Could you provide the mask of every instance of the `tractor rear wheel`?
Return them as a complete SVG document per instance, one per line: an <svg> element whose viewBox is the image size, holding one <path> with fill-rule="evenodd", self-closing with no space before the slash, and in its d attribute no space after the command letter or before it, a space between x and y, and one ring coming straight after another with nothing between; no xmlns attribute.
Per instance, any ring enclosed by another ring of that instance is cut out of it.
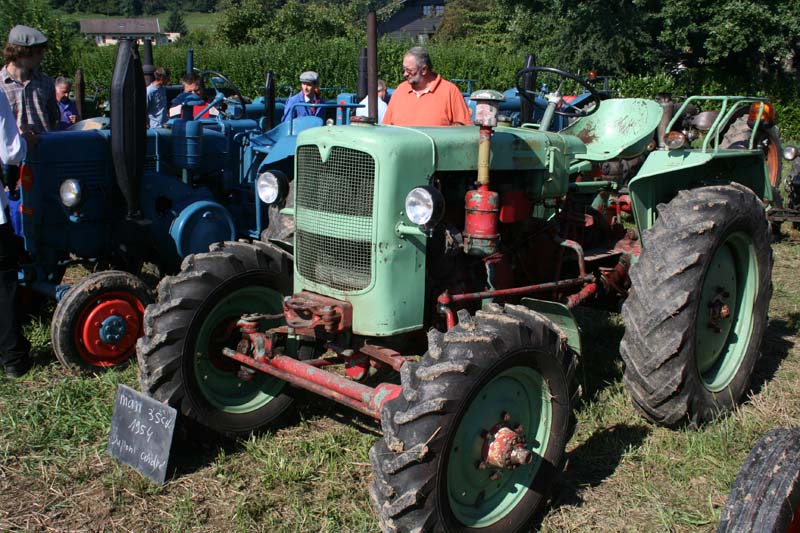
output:
<svg viewBox="0 0 800 533"><path fill-rule="evenodd" d="M754 142L754 147L764 151L769 180L773 188L777 189L780 185L782 169L782 150L779 130L776 125L769 128L761 127L757 133ZM743 108L726 128L719 146L727 149L736 148L748 148L753 129L748 126L748 110Z"/></svg>
<svg viewBox="0 0 800 533"><path fill-rule="evenodd" d="M739 532L745 533L768 532L800 532L800 428L776 428L766 434L751 451L741 468L732 486L718 529L718 533Z"/></svg>
<svg viewBox="0 0 800 533"><path fill-rule="evenodd" d="M152 293L144 282L130 273L112 270L92 274L83 278L70 288L57 305L51 324L51 341L56 357L65 367L78 372L91 373L125 365L134 354L137 340L141 335L145 307L152 302Z"/></svg>
<svg viewBox="0 0 800 533"><path fill-rule="evenodd" d="M191 422L187 427L191 429L198 424L223 436L233 437L247 434L274 421L288 409L293 400L284 381L258 372L251 373L221 353L223 347L236 348L241 337L236 323L242 314L256 313L271 315L282 315L282 299L292 290L292 262L288 255L266 243L225 242L212 245L208 253L190 255L184 260L179 274L165 278L159 286L158 303L147 308L144 320L144 336L137 345L141 389L153 397L174 407ZM261 318L259 328L267 329L284 323L282 318Z"/></svg>
<svg viewBox="0 0 800 533"><path fill-rule="evenodd" d="M771 292L772 253L768 225L763 205L751 190L738 183L680 191L669 204L658 206L659 216L652 228L644 232L644 249L639 260L631 269L632 291L621 309L626 329L620 348L625 367L624 380L635 404L650 421L672 427L686 420L692 423L708 421L718 412L730 410L747 390L767 321L767 313Z"/></svg>
<svg viewBox="0 0 800 533"><path fill-rule="evenodd" d="M571 424L571 396L569 384L578 358L548 319L522 306L493 306L471 318L465 311L459 314L460 324L445 334L431 329L428 350L420 362L408 362L401 368L402 396L386 403L380 416L384 437L371 448L370 457L375 477L369 493L383 531L516 531L527 525L545 501L555 476L561 471ZM496 457L507 458L498 464Z"/></svg>

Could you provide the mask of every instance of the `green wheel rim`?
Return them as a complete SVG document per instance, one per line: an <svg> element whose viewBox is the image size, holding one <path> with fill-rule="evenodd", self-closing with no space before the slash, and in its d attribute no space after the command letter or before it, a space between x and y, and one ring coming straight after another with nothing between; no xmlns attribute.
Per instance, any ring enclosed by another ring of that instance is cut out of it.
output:
<svg viewBox="0 0 800 533"><path fill-rule="evenodd" d="M715 252L704 278L697 318L695 347L698 370L704 385L709 391L718 392L726 388L736 376L749 346L754 325L754 309L759 280L755 248L750 237L741 231L728 236ZM715 306L725 305L728 313L727 317L713 316L711 310Z"/></svg>
<svg viewBox="0 0 800 533"><path fill-rule="evenodd" d="M211 353L210 346L215 345L213 352L217 352L219 341L212 340L225 326L236 322L243 313L256 313L273 314L282 312L282 296L277 292L268 288L259 286L250 286L230 292L214 305L204 320L198 333L195 345L194 369L198 388L208 402L215 408L228 413L241 414L254 411L268 404L280 393L285 385L284 381L259 372L255 373L254 379L250 381L242 380L235 374L240 365L226 359L221 353ZM275 320L269 321L261 320L259 326L264 328L273 327L284 321ZM236 341L225 342L225 346L235 348ZM238 339L235 327L232 339Z"/></svg>
<svg viewBox="0 0 800 533"><path fill-rule="evenodd" d="M456 518L464 525L470 527L484 527L492 525L503 518L520 504L538 471L550 437L550 428L552 421L552 402L548 388L542 376L532 368L525 366L516 366L503 371L482 387L461 418L447 457L447 493L451 510ZM528 447L535 454L532 462L515 470L498 470L500 477L495 480L488 479L494 470L481 470L476 467L480 461L484 440L483 433L499 423L503 412L509 413L513 419L508 424L522 424Z"/></svg>

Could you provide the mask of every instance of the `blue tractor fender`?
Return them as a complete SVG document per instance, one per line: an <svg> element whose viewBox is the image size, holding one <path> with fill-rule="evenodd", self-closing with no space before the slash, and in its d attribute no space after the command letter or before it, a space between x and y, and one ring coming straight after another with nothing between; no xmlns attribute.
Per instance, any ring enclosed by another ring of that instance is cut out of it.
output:
<svg viewBox="0 0 800 533"><path fill-rule="evenodd" d="M174 242L179 256L184 259L188 254L206 252L212 243L236 239L236 234L234 222L229 212L219 203L207 200L201 200L192 203L182 209L170 226L169 233Z"/></svg>

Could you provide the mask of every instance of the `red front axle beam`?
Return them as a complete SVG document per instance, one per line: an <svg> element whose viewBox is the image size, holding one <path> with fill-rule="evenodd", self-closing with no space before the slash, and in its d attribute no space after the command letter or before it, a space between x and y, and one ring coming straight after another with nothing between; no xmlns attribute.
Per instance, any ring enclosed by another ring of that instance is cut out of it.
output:
<svg viewBox="0 0 800 533"><path fill-rule="evenodd" d="M335 401L376 419L380 419L380 412L384 403L399 396L402 390L400 385L382 383L373 388L350 380L341 376L287 356L278 355L268 359L258 360L229 348L222 349L224 355L245 365L278 378L294 385Z"/></svg>

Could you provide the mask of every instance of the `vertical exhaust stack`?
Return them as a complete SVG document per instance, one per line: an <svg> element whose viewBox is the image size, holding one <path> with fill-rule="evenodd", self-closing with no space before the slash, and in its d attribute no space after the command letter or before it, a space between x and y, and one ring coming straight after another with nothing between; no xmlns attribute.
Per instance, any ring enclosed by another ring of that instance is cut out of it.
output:
<svg viewBox="0 0 800 533"><path fill-rule="evenodd" d="M144 39L142 66L144 77L144 81L146 86L153 82L155 68L153 60L152 44L150 39Z"/></svg>
<svg viewBox="0 0 800 533"><path fill-rule="evenodd" d="M187 51L186 74L190 74L192 73L194 68L193 63L194 65L193 58L193 49L189 48Z"/></svg>
<svg viewBox="0 0 800 533"><path fill-rule="evenodd" d="M367 47L363 47L359 57L357 87L357 98L359 102L367 96L368 92L368 76L367 72L368 56Z"/></svg>
<svg viewBox="0 0 800 533"><path fill-rule="evenodd" d="M120 41L114 70L112 77L110 100L111 108L111 152L117 183L126 203L128 219L137 219L142 218L139 203L139 184L143 173L146 150L146 105L144 77L135 41L126 39Z"/></svg>
<svg viewBox="0 0 800 533"><path fill-rule="evenodd" d="M265 82L265 99L264 103L265 107L265 112L264 131L269 131L274 128L275 124L275 91L274 76L272 71L268 70L266 73Z"/></svg>
<svg viewBox="0 0 800 533"><path fill-rule="evenodd" d="M532 123L533 121L534 107L532 102L520 95L520 117L522 123ZM537 78L536 73L528 73L523 75L522 88L527 91L535 91L536 89ZM530 54L526 57L523 68L526 69L534 67L536 62L534 55Z"/></svg>
<svg viewBox="0 0 800 533"><path fill-rule="evenodd" d="M85 82L82 69L78 68L75 73L74 78L75 103L78 112L78 116L82 119L86 116L84 115L85 103Z"/></svg>
<svg viewBox="0 0 800 533"><path fill-rule="evenodd" d="M371 10L367 15L367 60L368 94L368 115L376 124L378 119L377 104L377 18L375 10Z"/></svg>

